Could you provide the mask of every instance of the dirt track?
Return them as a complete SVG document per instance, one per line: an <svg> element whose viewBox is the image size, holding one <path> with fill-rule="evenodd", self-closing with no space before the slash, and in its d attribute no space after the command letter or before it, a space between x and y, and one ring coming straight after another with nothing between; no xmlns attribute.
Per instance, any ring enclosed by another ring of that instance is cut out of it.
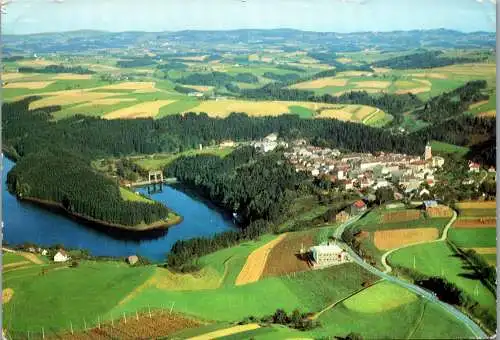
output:
<svg viewBox="0 0 500 340"><path fill-rule="evenodd" d="M241 285L249 283L258 281L262 275L270 252L278 243L282 241L287 234L285 233L280 235L275 239L262 246L254 251L249 255L245 264L238 276L236 280L235 285Z"/></svg>
<svg viewBox="0 0 500 340"><path fill-rule="evenodd" d="M219 338L230 335L243 332L260 328L261 327L257 324L253 323L253 324L240 325L208 333L198 336L190 338L188 339L191 340L207 340Z"/></svg>

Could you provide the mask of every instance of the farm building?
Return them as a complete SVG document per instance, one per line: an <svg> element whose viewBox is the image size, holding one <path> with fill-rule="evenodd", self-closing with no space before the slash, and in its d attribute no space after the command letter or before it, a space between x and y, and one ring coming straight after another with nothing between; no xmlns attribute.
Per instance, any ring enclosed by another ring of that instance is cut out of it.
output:
<svg viewBox="0 0 500 340"><path fill-rule="evenodd" d="M273 133L269 135L265 137L264 136L264 141L267 142L276 142L278 137L277 133Z"/></svg>
<svg viewBox="0 0 500 340"><path fill-rule="evenodd" d="M350 217L349 213L344 210L343 210L335 216L335 221L338 222L346 222L349 218Z"/></svg>
<svg viewBox="0 0 500 340"><path fill-rule="evenodd" d="M328 244L326 245L321 245L310 248L312 254L313 260L313 267L317 268L322 267L344 263L349 260L347 252L341 248L336 244Z"/></svg>
<svg viewBox="0 0 500 340"><path fill-rule="evenodd" d="M139 259L138 258L136 255L132 255L127 257L127 262L131 265L133 265L137 263Z"/></svg>
<svg viewBox="0 0 500 340"><path fill-rule="evenodd" d="M366 205L362 200L359 200L357 201L351 205L351 215L355 215L363 212L367 210L367 206Z"/></svg>
<svg viewBox="0 0 500 340"><path fill-rule="evenodd" d="M54 256L53 261L56 262L65 262L69 260L70 258L68 254L63 250L61 248Z"/></svg>
<svg viewBox="0 0 500 340"><path fill-rule="evenodd" d="M437 201L433 200L427 200L423 202L424 204L425 209L427 210L431 208L436 207L438 206Z"/></svg>

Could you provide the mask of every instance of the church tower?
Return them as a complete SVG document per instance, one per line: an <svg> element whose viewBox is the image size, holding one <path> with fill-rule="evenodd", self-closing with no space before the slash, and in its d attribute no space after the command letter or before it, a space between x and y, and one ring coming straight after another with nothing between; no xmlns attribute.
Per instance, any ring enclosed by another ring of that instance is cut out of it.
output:
<svg viewBox="0 0 500 340"><path fill-rule="evenodd" d="M432 153L431 146L428 142L425 148L424 158L425 160L429 160L432 159Z"/></svg>

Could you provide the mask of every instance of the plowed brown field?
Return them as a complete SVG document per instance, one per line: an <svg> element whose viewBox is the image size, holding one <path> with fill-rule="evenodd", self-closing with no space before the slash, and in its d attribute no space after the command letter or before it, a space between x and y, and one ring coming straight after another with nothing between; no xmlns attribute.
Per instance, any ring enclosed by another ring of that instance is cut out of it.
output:
<svg viewBox="0 0 500 340"><path fill-rule="evenodd" d="M417 210L403 210L405 211L387 212L382 215L382 222L385 223L394 223L401 222L410 221L418 219L421 215L421 212Z"/></svg>
<svg viewBox="0 0 500 340"><path fill-rule="evenodd" d="M184 329L198 327L201 323L195 320L186 318L182 316L174 314L156 312L152 312L151 319L148 313L136 316L127 316L126 322L122 317L119 321L115 321L113 325L108 323L92 329L72 335L70 334L63 334L53 338L55 339L75 340L94 339L124 339L128 340L145 339L155 339L160 337L164 337Z"/></svg>
<svg viewBox="0 0 500 340"><path fill-rule="evenodd" d="M381 230L375 232L374 238L374 242L376 247L381 250L387 250L423 241L429 241L437 239L439 234L438 230L435 228L415 228L411 229Z"/></svg>
<svg viewBox="0 0 500 340"><path fill-rule="evenodd" d="M289 234L270 251L265 267L263 271L262 277L276 276L283 275L288 273L304 271L310 269L308 262L300 259L297 255L299 254L302 246L307 249L313 245L313 236L309 233L294 233Z"/></svg>

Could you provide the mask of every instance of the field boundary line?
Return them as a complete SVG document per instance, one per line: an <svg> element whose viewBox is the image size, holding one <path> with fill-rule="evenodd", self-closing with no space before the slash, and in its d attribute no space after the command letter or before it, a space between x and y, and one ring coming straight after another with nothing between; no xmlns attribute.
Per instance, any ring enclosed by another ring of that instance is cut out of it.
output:
<svg viewBox="0 0 500 340"><path fill-rule="evenodd" d="M309 318L311 320L316 320L320 315L346 300L355 295L385 280L386 279L379 279L371 285L367 286L368 287L363 287L338 300L322 309L322 310L318 312Z"/></svg>
<svg viewBox="0 0 500 340"><path fill-rule="evenodd" d="M421 324L425 313L428 301L426 300L424 300L424 304L419 318L412 329L411 329L409 333L406 337L406 339L410 339L417 330Z"/></svg>
<svg viewBox="0 0 500 340"><path fill-rule="evenodd" d="M260 324L254 323L251 324L239 325L214 331L193 337L187 339L191 340L209 340L223 337L252 330L261 328Z"/></svg>
<svg viewBox="0 0 500 340"><path fill-rule="evenodd" d="M387 263L387 257L398 250L413 246L425 244L441 242L446 241L448 233L449 228L450 228L457 218L457 214L455 210L453 210L453 215L448 223L443 230L441 237L435 240L427 241L422 241L406 245L396 248L390 250L383 254L381 258L382 265L384 266L384 273L389 273L392 271L392 267Z"/></svg>

